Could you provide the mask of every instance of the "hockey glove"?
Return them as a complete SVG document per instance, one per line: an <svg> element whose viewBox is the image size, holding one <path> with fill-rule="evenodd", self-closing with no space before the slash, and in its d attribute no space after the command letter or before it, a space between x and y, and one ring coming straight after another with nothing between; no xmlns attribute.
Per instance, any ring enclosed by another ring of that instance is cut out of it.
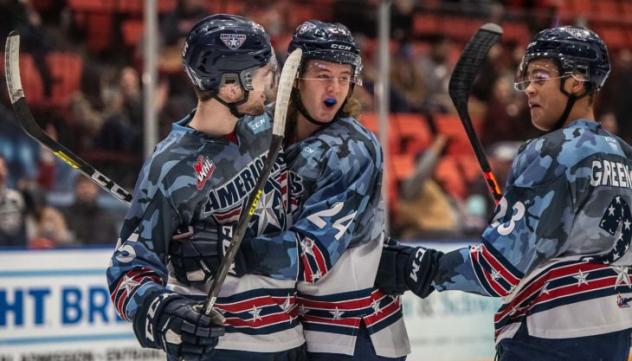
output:
<svg viewBox="0 0 632 361"><path fill-rule="evenodd" d="M217 271L232 237L232 225L218 225L206 224L203 229L190 227L184 232L174 235L169 245L169 259L177 280L182 283L190 285L202 285L213 279ZM234 264L230 271L231 275L241 277L246 271L246 261L240 250L235 258Z"/></svg>
<svg viewBox="0 0 632 361"><path fill-rule="evenodd" d="M382 254L375 283L375 286L388 294L401 294L409 290L421 298L425 298L433 291L432 282L437 271L438 262L443 253L432 249L428 249L421 247L410 247L401 245L390 239L386 241Z"/></svg>
<svg viewBox="0 0 632 361"><path fill-rule="evenodd" d="M134 332L141 345L145 347L162 349L172 358L188 360L210 360L211 356L220 336L224 335L223 317L214 310L209 317L202 313L202 304L184 296L165 291L156 293L148 298L139 308L134 319Z"/></svg>

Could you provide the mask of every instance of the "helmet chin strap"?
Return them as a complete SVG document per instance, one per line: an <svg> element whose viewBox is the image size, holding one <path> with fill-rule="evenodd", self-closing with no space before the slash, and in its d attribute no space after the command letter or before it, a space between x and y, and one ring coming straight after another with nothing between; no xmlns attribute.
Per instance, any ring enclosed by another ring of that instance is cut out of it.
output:
<svg viewBox="0 0 632 361"><path fill-rule="evenodd" d="M327 122L322 122L315 119L308 112L298 94L298 91L295 87L292 91L291 96L292 100L300 114L304 117L310 122L316 125L320 126L324 126L330 124Z"/></svg>
<svg viewBox="0 0 632 361"><path fill-rule="evenodd" d="M236 102L230 103L226 102L220 98L217 94L212 97L215 99L221 104L227 107L232 115L238 118L240 118L246 115L245 113L242 113L237 110L238 106L247 102L249 97L249 91L244 89L244 97L240 100Z"/></svg>
<svg viewBox="0 0 632 361"><path fill-rule="evenodd" d="M560 90L563 94L567 96L567 102L564 110L561 116L554 126L553 131L560 129L563 127L573 107L577 100L589 94L588 90L583 94L579 96L573 94L568 92L564 89L564 85L567 78L563 78L560 84Z"/></svg>

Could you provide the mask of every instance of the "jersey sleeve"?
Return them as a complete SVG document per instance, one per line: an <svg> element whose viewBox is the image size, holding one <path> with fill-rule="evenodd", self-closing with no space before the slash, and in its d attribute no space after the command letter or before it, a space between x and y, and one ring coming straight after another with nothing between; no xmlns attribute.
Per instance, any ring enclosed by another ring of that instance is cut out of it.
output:
<svg viewBox="0 0 632 361"><path fill-rule="evenodd" d="M150 193L150 183L141 183L135 192L132 205L124 223L117 248L111 258L111 262L106 273L111 298L119 315L124 319L133 319L137 309L145 299L164 289L168 275L166 264L168 242L180 223L178 213L162 188Z"/></svg>
<svg viewBox="0 0 632 361"><path fill-rule="evenodd" d="M367 208L375 206L375 192L379 190L381 182L381 171L367 151L357 149L351 154L340 155L339 148L335 147L324 153L324 160L319 168L313 192L304 198L301 210L295 218L294 224L285 231L272 236L264 236L267 242L260 242L256 239L248 242L250 248L247 252L255 258L251 263L254 272L276 277L297 277L293 274L283 275L279 271L297 269L291 267L292 262L299 262L302 270L299 275L299 279L309 282L316 282L328 272L357 236L358 218ZM292 250L295 246L300 245L298 257ZM357 147L365 147L359 143Z"/></svg>
<svg viewBox="0 0 632 361"><path fill-rule="evenodd" d="M516 287L522 278L545 260L555 257L564 252L568 236L574 217L573 197L566 167L552 161L550 156L533 147L519 155L514 163L505 194L496 208L494 217L491 223L484 231L479 244L463 248L447 253L440 261L438 276L433 284L437 290L459 290L491 296L506 296Z"/></svg>

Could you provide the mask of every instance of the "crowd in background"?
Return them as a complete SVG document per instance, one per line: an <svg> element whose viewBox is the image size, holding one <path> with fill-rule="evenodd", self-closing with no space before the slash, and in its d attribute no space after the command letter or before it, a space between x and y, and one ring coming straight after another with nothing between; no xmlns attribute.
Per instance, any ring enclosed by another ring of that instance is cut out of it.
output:
<svg viewBox="0 0 632 361"><path fill-rule="evenodd" d="M392 235L405 238L460 238L478 233L484 227L494 207L479 172L454 186L435 172L447 155L459 159L472 149L456 151L450 136L442 133L438 118L455 113L446 89L453 66L472 31L461 37L444 27L428 28L429 22L458 16L471 19L478 25L488 21L524 24L525 34L507 39L492 49L476 83L470 109L495 172L502 183L521 142L539 134L531 125L525 96L513 89L513 77L529 37L536 31L561 20L554 0L442 0L393 0L391 8L390 114L418 115L430 131L430 140L421 147L395 147L415 161L409 175L388 178L393 190L389 204ZM142 44L142 1L60 0L0 0L0 42L15 28L22 36L22 77L27 79L26 95L39 123L48 133L121 185L131 190L143 159ZM27 137L17 126L3 85L0 106L0 246L25 246L33 248L114 243L126 207ZM181 69L180 56L184 38L191 26L210 12L241 13L262 24L271 35L279 59L284 59L291 32L305 19L314 18L345 23L357 35L364 61L363 86L355 88L367 114L375 113L374 90L377 77L376 0L258 1L158 0L160 21L159 83L156 95L160 137L166 136L171 124L192 110L197 101ZM624 47L612 49L613 73L596 106L603 125L629 142L632 138L629 83L632 76L632 52ZM459 177L468 172L461 165ZM404 138L393 140L396 144L405 142Z"/></svg>

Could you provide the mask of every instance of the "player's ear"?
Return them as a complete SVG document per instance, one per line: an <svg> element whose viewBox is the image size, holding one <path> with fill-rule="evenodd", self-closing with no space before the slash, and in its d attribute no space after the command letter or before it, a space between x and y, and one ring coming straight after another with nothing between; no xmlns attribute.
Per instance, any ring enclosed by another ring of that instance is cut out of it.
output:
<svg viewBox="0 0 632 361"><path fill-rule="evenodd" d="M585 88L587 85L582 75L577 75L577 74L569 77L570 89L570 93L575 95L579 95L584 93L586 90Z"/></svg>
<svg viewBox="0 0 632 361"><path fill-rule="evenodd" d="M218 94L220 98L229 103L236 102L234 101L240 100L243 94L243 91L240 86L236 83L230 83L224 85L220 87Z"/></svg>

